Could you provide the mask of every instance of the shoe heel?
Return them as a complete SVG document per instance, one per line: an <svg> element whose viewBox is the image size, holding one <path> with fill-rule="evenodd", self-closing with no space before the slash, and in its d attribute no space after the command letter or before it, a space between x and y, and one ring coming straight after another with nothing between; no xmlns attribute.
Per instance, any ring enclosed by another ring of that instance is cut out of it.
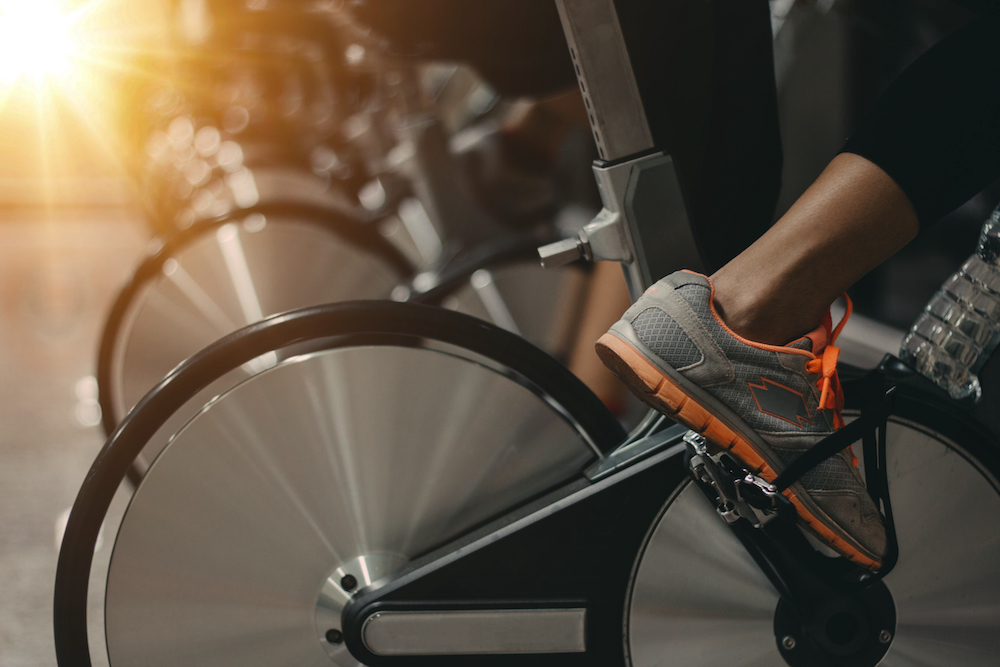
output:
<svg viewBox="0 0 1000 667"><path fill-rule="evenodd" d="M598 356L609 369L632 390L652 397L656 395L664 381L663 377L637 352L628 344L610 333L606 333L596 342L595 347Z"/></svg>

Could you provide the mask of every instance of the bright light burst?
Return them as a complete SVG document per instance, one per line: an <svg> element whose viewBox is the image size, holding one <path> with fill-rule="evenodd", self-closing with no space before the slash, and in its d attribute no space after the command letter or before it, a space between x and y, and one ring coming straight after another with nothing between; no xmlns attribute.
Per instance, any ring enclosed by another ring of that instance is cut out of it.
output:
<svg viewBox="0 0 1000 667"><path fill-rule="evenodd" d="M77 54L73 31L73 17L65 10L64 3L54 0L0 0L0 82L12 85L24 78L30 78L39 83L46 79L64 79L71 76Z"/></svg>
<svg viewBox="0 0 1000 667"><path fill-rule="evenodd" d="M164 61L168 3L157 0L0 0L0 133L0 181L6 172L36 174L55 192L54 179L61 178L76 168L88 168L109 158L118 163L131 147L132 132L141 128L141 118L133 121L132 98L147 82L161 79Z"/></svg>

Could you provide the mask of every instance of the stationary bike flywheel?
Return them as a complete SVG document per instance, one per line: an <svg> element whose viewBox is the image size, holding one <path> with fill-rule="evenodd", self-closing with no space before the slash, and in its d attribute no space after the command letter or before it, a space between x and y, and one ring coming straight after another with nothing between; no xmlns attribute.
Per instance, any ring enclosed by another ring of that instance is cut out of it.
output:
<svg viewBox="0 0 1000 667"><path fill-rule="evenodd" d="M110 665L241 667L287 665L359 665L343 644L339 614L352 592L503 511L577 475L598 453L568 409L548 402L527 379L457 347L401 346L388 341L366 343L362 334L349 345L290 358L244 382L209 404L174 437L141 481L121 524L107 578L106 630Z"/></svg>

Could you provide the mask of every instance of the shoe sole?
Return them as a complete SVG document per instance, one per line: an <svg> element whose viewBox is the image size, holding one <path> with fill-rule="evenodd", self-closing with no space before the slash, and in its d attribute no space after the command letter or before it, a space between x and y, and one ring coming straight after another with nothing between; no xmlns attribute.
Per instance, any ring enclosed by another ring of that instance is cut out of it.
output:
<svg viewBox="0 0 1000 667"><path fill-rule="evenodd" d="M628 342L610 333L606 333L596 343L597 354L605 364L636 396L655 409L703 436L715 449L714 453L728 451L748 468L768 482L773 481L778 475L751 442L730 427L724 420L700 403L673 379L667 375ZM790 487L782 493L796 508L800 522L820 540L852 562L872 571L881 568L881 562L870 557L832 530L827 523L814 514Z"/></svg>

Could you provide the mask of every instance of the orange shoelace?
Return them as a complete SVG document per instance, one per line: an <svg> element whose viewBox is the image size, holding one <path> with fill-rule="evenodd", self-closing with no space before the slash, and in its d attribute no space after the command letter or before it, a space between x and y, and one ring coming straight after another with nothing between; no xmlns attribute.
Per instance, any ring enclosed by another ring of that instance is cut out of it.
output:
<svg viewBox="0 0 1000 667"><path fill-rule="evenodd" d="M851 314L853 309L853 305L849 297L843 294L846 304L845 314L836 327L833 327L831 314L828 310L821 323L828 334L828 342L822 352L814 359L807 362L805 367L808 372L821 374L816 384L821 393L818 408L832 410L834 426L838 430L845 425L841 414L844 404L843 390L837 372L837 361L841 349L833 345Z"/></svg>

